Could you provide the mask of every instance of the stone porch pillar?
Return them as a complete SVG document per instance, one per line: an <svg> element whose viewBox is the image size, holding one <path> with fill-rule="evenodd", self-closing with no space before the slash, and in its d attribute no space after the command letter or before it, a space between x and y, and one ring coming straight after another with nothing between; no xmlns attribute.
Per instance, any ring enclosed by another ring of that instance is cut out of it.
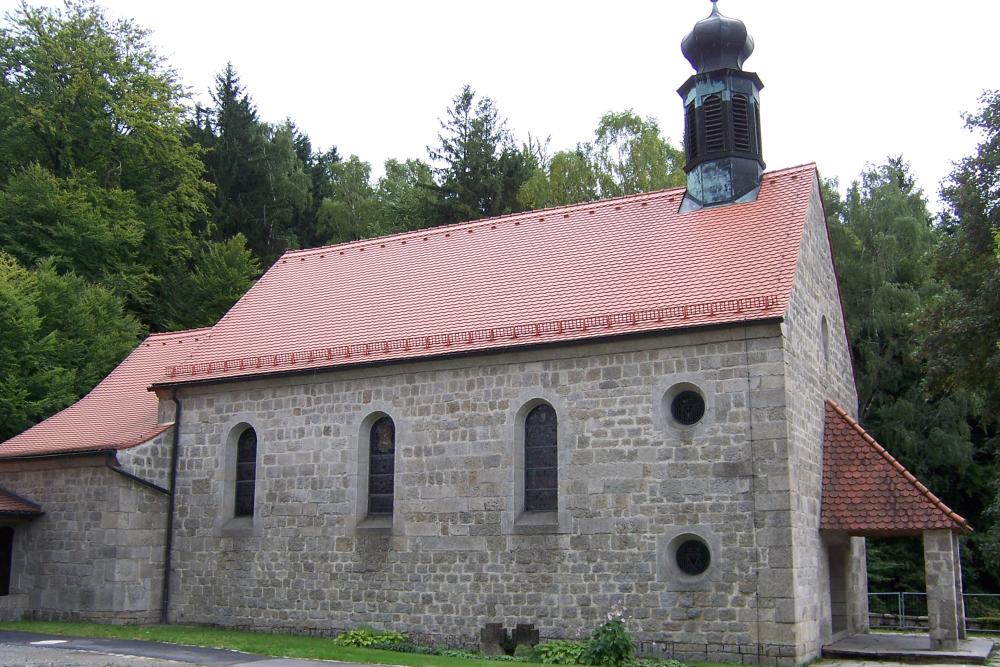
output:
<svg viewBox="0 0 1000 667"><path fill-rule="evenodd" d="M850 542L850 552L848 578L848 610L851 633L869 633L869 617L866 548L866 537L851 537Z"/></svg>
<svg viewBox="0 0 1000 667"><path fill-rule="evenodd" d="M958 635L959 639L967 639L966 622L966 618L965 614L961 565L960 556L959 536L956 532L952 534L953 544L953 548L954 568L958 618Z"/></svg>
<svg viewBox="0 0 1000 667"><path fill-rule="evenodd" d="M931 649L957 649L960 636L959 607L961 598L957 596L956 577L960 577L960 565L956 567L958 558L952 532L948 530L928 530L923 532L928 619Z"/></svg>

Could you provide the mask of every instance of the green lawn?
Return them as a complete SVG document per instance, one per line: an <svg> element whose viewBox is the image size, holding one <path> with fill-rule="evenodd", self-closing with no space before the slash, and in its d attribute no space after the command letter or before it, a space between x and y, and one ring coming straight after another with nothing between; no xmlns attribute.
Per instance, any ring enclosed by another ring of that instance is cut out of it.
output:
<svg viewBox="0 0 1000 667"><path fill-rule="evenodd" d="M404 653L340 646L333 643L332 639L284 634L259 633L198 626L165 625L121 626L76 622L19 621L15 622L0 622L0 629L59 635L105 638L147 640L195 646L229 649L270 656L420 667L480 667L485 663L502 667L505 663ZM542 667L531 663L515 663L520 667Z"/></svg>
<svg viewBox="0 0 1000 667"><path fill-rule="evenodd" d="M275 634L232 630L201 626L165 625L111 625L77 622L18 621L14 622L0 622L0 630L11 630L44 634L85 637L145 640L204 647L221 648L277 657L334 660L348 662L416 667L550 667L538 663L489 661L484 659L468 659L339 646L330 639L287 634ZM689 667L733 667L714 663L688 663Z"/></svg>

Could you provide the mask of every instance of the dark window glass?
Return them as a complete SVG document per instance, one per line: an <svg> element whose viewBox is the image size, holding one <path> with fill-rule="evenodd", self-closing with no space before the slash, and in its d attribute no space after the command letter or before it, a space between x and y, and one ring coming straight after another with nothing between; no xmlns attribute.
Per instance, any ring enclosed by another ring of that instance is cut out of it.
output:
<svg viewBox="0 0 1000 667"><path fill-rule="evenodd" d="M685 137L684 141L686 154L689 161L698 157L696 115L694 102L686 105L685 114Z"/></svg>
<svg viewBox="0 0 1000 667"><path fill-rule="evenodd" d="M11 526L0 527L0 596L5 596L9 595L12 570L13 552L13 540L14 532Z"/></svg>
<svg viewBox="0 0 1000 667"><path fill-rule="evenodd" d="M701 541L695 539L691 539L682 543L678 548L676 555L676 561L679 568L685 573L691 575L699 575L706 571L710 564L711 560L710 552L707 546Z"/></svg>
<svg viewBox="0 0 1000 667"><path fill-rule="evenodd" d="M555 411L550 405L541 404L531 410L525 420L525 510L530 511L553 511L557 509L558 468L557 461L557 419Z"/></svg>
<svg viewBox="0 0 1000 667"><path fill-rule="evenodd" d="M749 107L747 95L734 94L732 98L731 107L733 123L733 134L735 150L749 152L751 147Z"/></svg>
<svg viewBox="0 0 1000 667"><path fill-rule="evenodd" d="M703 102L703 109L705 132L705 147L706 153L721 151L725 150L724 127L721 98L717 95L708 95Z"/></svg>
<svg viewBox="0 0 1000 667"><path fill-rule="evenodd" d="M676 421L684 425L692 425L701 420L704 415L705 409L705 405L704 400L700 394L691 390L684 390L677 394L673 399L671 403L671 414Z"/></svg>
<svg viewBox="0 0 1000 667"><path fill-rule="evenodd" d="M257 438L255 430L248 428L240 434L237 445L235 488L235 516L250 516L254 515L255 491L255 474L257 450Z"/></svg>
<svg viewBox="0 0 1000 667"><path fill-rule="evenodd" d="M393 420L388 417L382 417L373 424L370 432L368 493L369 499L368 510L369 514L393 514L394 481L395 429Z"/></svg>

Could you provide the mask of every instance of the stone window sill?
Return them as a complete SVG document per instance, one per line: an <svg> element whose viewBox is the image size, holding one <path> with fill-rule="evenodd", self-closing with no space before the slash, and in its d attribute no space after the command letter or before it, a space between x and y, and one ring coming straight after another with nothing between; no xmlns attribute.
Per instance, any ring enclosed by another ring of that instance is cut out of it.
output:
<svg viewBox="0 0 1000 667"><path fill-rule="evenodd" d="M221 533L225 537L229 537L250 536L254 534L254 524L252 516L243 516L232 518L223 525Z"/></svg>
<svg viewBox="0 0 1000 667"><path fill-rule="evenodd" d="M392 535L393 519L392 515L370 515L361 520L356 527L356 533L363 535Z"/></svg>
<svg viewBox="0 0 1000 667"><path fill-rule="evenodd" d="M523 511L514 522L512 529L512 534L523 534L527 535L546 534L555 534L559 532L559 517L557 511Z"/></svg>

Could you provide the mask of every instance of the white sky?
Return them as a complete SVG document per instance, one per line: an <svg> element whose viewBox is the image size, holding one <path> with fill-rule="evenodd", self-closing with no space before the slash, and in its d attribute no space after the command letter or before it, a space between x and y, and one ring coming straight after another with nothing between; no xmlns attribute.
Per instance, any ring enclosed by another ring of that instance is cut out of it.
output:
<svg viewBox="0 0 1000 667"><path fill-rule="evenodd" d="M152 39L197 97L205 99L215 74L231 59L265 120L293 119L320 148L336 145L343 156L354 154L371 163L377 175L385 158L426 158L426 145L435 143L439 120L464 82L494 99L519 139L551 136L551 152L589 140L603 112L628 108L658 119L665 135L680 145L682 106L675 91L693 71L680 53L680 39L711 10L709 0L492 0L360 1L102 0L110 15L131 17L153 31ZM932 202L953 161L971 152L975 138L964 129L960 113L974 110L983 89L998 87L996 63L1000 2L944 0L720 0L721 12L744 20L757 45L744 68L757 72L765 84L761 101L765 161L771 169L815 161L825 177L839 177L843 188L868 163L903 154ZM15 0L0 0L0 10L10 11L18 4Z"/></svg>

